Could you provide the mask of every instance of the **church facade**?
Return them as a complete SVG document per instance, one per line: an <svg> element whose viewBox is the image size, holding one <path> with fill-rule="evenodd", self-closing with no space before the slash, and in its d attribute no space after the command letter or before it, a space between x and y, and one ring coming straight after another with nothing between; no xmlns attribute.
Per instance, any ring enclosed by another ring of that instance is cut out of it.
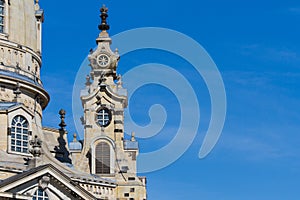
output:
<svg viewBox="0 0 300 200"><path fill-rule="evenodd" d="M73 142L68 142L64 110L59 111L61 121L58 128L42 127L43 112L51 98L44 88L40 75L42 60L42 27L44 16L38 0L0 0L0 200L15 199L40 200L80 199L135 200L147 200L146 187L146 178L137 176L136 165L139 147L133 133L130 140L124 139L124 110L127 106L127 91L122 85L121 76L117 74L117 67L120 57L117 50L111 50L110 45L112 41L108 34L109 26L106 21L108 14L108 10L105 6L101 8L101 23L99 27L100 33L96 40L98 48L90 51L89 58L91 69L80 96L83 108L82 126L84 127L84 137L83 141L78 141L75 134Z"/></svg>

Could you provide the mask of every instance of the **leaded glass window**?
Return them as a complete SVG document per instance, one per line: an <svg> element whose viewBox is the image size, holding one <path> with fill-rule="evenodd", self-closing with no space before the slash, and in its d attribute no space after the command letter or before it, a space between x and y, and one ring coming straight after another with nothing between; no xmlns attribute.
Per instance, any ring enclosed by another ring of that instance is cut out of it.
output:
<svg viewBox="0 0 300 200"><path fill-rule="evenodd" d="M29 125L28 122L25 117L19 115L15 117L14 117L12 121L11 128L11 151L19 152L24 153L28 153L29 132L28 127L29 129Z"/></svg>
<svg viewBox="0 0 300 200"><path fill-rule="evenodd" d="M95 165L96 173L97 174L110 174L110 145L105 142L100 142L100 143L96 145L95 154L96 152L95 158L96 167Z"/></svg>
<svg viewBox="0 0 300 200"><path fill-rule="evenodd" d="M49 200L49 198L46 192L40 188L37 190L36 191L33 196L32 200Z"/></svg>
<svg viewBox="0 0 300 200"><path fill-rule="evenodd" d="M99 125L104 127L109 125L111 119L111 115L109 110L107 108L103 108L99 110L97 114L97 122Z"/></svg>
<svg viewBox="0 0 300 200"><path fill-rule="evenodd" d="M0 0L0 33L4 33L4 22L5 8L5 4L4 0Z"/></svg>

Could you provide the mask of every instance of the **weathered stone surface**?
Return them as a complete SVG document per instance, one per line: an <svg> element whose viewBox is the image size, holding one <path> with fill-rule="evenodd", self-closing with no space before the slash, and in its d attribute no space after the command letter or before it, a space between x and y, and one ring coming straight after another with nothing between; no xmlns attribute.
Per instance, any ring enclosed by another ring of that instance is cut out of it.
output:
<svg viewBox="0 0 300 200"><path fill-rule="evenodd" d="M41 31L43 19L43 12L40 8L38 0L24 0L20 1L5 1L4 32L0 34L0 199L12 198L17 199L31 199L38 191L46 195L51 199L129 199L142 200L146 199L146 178L137 176L136 162L139 151L138 144L133 134L130 141L124 140L124 110L127 106L127 91L122 85L122 77L116 73L119 57L118 50L113 51L110 49L111 39L107 31L109 27L106 20L108 11L104 6L101 10L102 21L99 27L101 31L97 40L98 48L90 53L89 58L91 65L91 71L86 80L85 88L81 93L81 98L84 111L82 121L85 130L83 141L78 141L75 137L69 148L67 140L67 125L65 121L65 110L60 110L57 120L60 127L52 128L42 127L42 114L49 101L49 96L43 88L40 78L41 58Z"/></svg>

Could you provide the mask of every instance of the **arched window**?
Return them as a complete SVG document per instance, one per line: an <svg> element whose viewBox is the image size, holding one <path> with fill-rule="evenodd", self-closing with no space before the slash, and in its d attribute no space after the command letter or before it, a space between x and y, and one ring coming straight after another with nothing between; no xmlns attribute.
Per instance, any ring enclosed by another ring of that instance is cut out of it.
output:
<svg viewBox="0 0 300 200"><path fill-rule="evenodd" d="M28 144L29 136L28 131L29 126L28 122L25 117L19 115L15 117L14 117L12 121L11 128L11 151L19 152L24 153L28 153Z"/></svg>
<svg viewBox="0 0 300 200"><path fill-rule="evenodd" d="M97 144L95 150L95 165L96 163L95 170L96 174L110 174L110 145L105 142L101 142Z"/></svg>
<svg viewBox="0 0 300 200"><path fill-rule="evenodd" d="M4 33L4 22L5 18L4 20L5 10L5 4L4 0L0 0L0 33Z"/></svg>
<svg viewBox="0 0 300 200"><path fill-rule="evenodd" d="M33 196L32 200L49 200L49 198L46 192L40 188L37 190L36 191Z"/></svg>

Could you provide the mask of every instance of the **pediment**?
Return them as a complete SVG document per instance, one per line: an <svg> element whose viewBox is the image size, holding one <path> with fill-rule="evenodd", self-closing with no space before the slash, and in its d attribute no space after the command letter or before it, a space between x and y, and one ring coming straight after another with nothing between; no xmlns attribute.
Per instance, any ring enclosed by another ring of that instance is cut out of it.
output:
<svg viewBox="0 0 300 200"><path fill-rule="evenodd" d="M46 192L50 199L71 199L97 199L91 194L85 190L77 183L72 180L52 165L48 164L31 169L20 174L16 175L4 180L0 184L0 200L3 195L10 196L8 195L16 196L20 196L20 199L31 199L34 194L38 189L42 189Z"/></svg>
<svg viewBox="0 0 300 200"><path fill-rule="evenodd" d="M28 114L33 117L34 115L34 113L32 112L26 107L22 104L19 104L19 105L9 109L8 112L12 112L17 110L20 109L27 113Z"/></svg>
<svg viewBox="0 0 300 200"><path fill-rule="evenodd" d="M109 103L112 104L117 104L119 103L124 104L123 107L127 107L127 90L122 88L115 90L111 89L110 86L103 84L96 90L89 94L85 96L81 96L81 100L84 102L92 101L95 102L100 102L102 98L103 99Z"/></svg>
<svg viewBox="0 0 300 200"><path fill-rule="evenodd" d="M11 102L13 103L7 102L2 102L2 105L0 105L1 109L0 107L0 112L3 111L6 113L11 113L18 110L21 110L26 113L32 117L34 116L34 113L31 111L21 103Z"/></svg>

